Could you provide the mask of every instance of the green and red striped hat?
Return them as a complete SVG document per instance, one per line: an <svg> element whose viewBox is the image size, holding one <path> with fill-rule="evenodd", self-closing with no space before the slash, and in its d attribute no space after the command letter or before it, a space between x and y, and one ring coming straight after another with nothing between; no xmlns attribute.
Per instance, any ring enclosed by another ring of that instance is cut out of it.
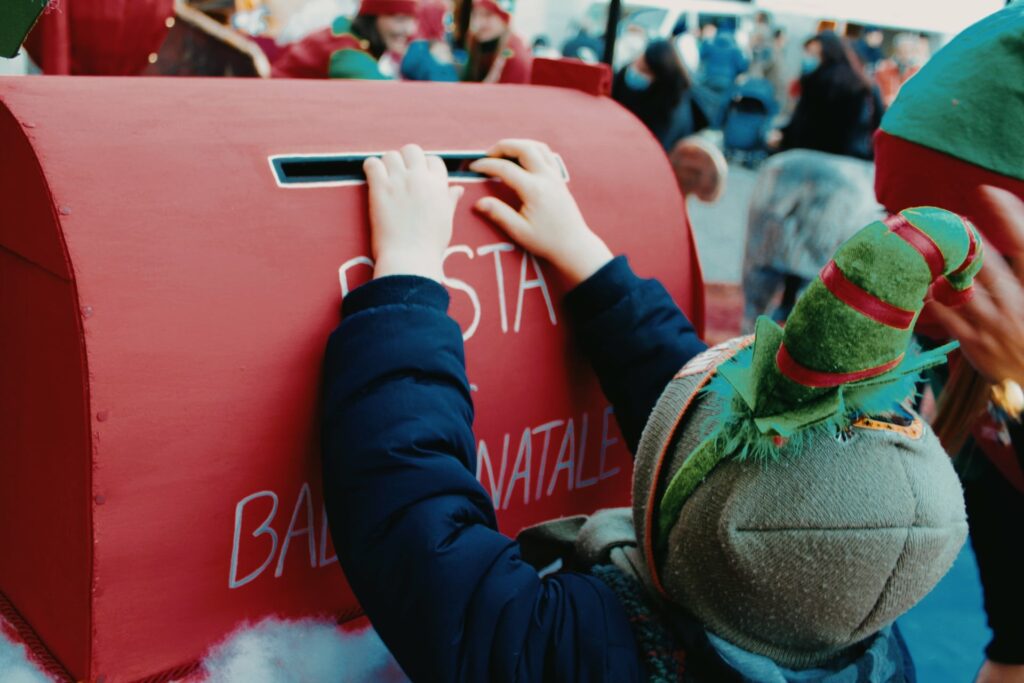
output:
<svg viewBox="0 0 1024 683"><path fill-rule="evenodd" d="M939 51L903 87L885 115L875 139L876 193L880 202L893 212L908 206L938 205L969 217L997 250L1003 251L1011 246L1004 235L989 229L991 208L982 202L976 188L986 184L1002 188L1024 199L1024 74L1024 3L1017 2L972 25Z"/></svg>
<svg viewBox="0 0 1024 683"><path fill-rule="evenodd" d="M784 448L813 440L813 431L843 429L861 418L891 411L906 399L922 369L944 362L956 341L928 351L910 349L914 328L926 300L931 297L952 306L969 300L973 279L982 266L982 240L972 223L958 214L934 207L910 208L866 226L844 243L799 299L784 329L767 317L759 318L753 342L735 339L728 350L712 354L715 360L682 370L676 380L702 375L704 379L684 389L676 424L683 420L699 389L716 394L721 407L715 426L675 472L659 495L657 466L640 496L655 496L647 506L661 521L647 526L667 530L697 486L725 459L775 459ZM667 451L654 459L662 463Z"/></svg>
<svg viewBox="0 0 1024 683"><path fill-rule="evenodd" d="M956 342L925 352L910 345L914 327L928 296L954 304L970 297L973 279L982 266L982 242L973 225L958 213L921 206L869 224L844 243L799 299L784 329L765 316L758 320L754 337L730 340L691 359L667 384L648 420L636 453L632 494L642 580L650 591L695 616L707 631L792 669L818 666L885 627L924 596L953 562L967 534L963 498L954 470L935 435L907 403L923 369L943 362Z"/></svg>
<svg viewBox="0 0 1024 683"><path fill-rule="evenodd" d="M746 404L762 432L783 437L841 410L843 388L869 382L881 385L889 373L906 374L907 352L918 316L928 295L951 306L968 300L974 275L981 269L981 239L971 222L952 212L932 207L910 208L868 225L843 244L798 302L784 330L767 318L759 319L751 364L728 363L718 370Z"/></svg>

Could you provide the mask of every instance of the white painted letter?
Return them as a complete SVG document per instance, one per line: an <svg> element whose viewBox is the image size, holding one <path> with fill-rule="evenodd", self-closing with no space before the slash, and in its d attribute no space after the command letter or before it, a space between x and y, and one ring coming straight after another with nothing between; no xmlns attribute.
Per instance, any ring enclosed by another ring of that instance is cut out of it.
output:
<svg viewBox="0 0 1024 683"><path fill-rule="evenodd" d="M559 454L545 495L550 496L554 490L560 472L564 470L567 474L568 491L572 491L574 483L575 439L575 431L573 418L569 418L560 448ZM564 459L564 455L568 455L568 460Z"/></svg>
<svg viewBox="0 0 1024 683"><path fill-rule="evenodd" d="M492 244L482 246L477 249L477 254L481 256L493 253L497 283L499 306L501 321L501 328L503 333L507 333L508 329L508 319L506 302L505 297L504 276L501 260L501 252L515 251L515 247L512 243L503 242L501 243Z"/></svg>
<svg viewBox="0 0 1024 683"><path fill-rule="evenodd" d="M482 476L484 468L486 468L490 482L489 486L493 503L497 509L501 509L501 495L504 488L508 452L510 441L510 434L506 433L504 437L499 479L495 483L494 470L485 442L481 439L478 446L477 459L477 479L483 484Z"/></svg>
<svg viewBox="0 0 1024 683"><path fill-rule="evenodd" d="M346 297L350 290L348 282L347 274L350 269L359 265L364 265L373 268L375 264L369 257L363 256L358 256L343 263L339 269L339 276L342 298Z"/></svg>
<svg viewBox="0 0 1024 683"><path fill-rule="evenodd" d="M236 505L234 530L229 582L229 589L234 589L245 585L259 576L272 561L278 545L278 536L276 532L270 525L276 515L278 507L278 497L273 491L262 491L250 495L244 498ZM240 545L240 539L244 509L248 503L260 497L270 497L273 502L271 510L267 517L252 534L253 539L267 533L271 536L272 544L269 554L263 564L257 569L239 581L237 575Z"/></svg>
<svg viewBox="0 0 1024 683"><path fill-rule="evenodd" d="M523 501L524 505L529 504L530 481L532 456L531 433L529 428L525 428L523 432L513 471L513 475L509 482L508 488L503 503L502 508L507 509L511 495L515 487L515 483L519 480L524 480L524 486ZM524 458L525 452L525 469L519 469Z"/></svg>
<svg viewBox="0 0 1024 683"><path fill-rule="evenodd" d="M328 520L325 503L322 509L322 532L320 546L319 567L323 567L327 565L338 561L336 553L329 558L326 555L328 542L330 535Z"/></svg>
<svg viewBox="0 0 1024 683"><path fill-rule="evenodd" d="M609 447L619 442L618 438L609 439L608 436L610 418L614 411L612 407L608 406L604 411L601 448L599 454L599 480L605 480L615 475L621 470L618 466L609 471L605 471L605 466L606 452Z"/></svg>
<svg viewBox="0 0 1024 683"><path fill-rule="evenodd" d="M539 264L531 253L524 252L522 260L514 330L517 334L520 330L524 295L527 289L539 288L543 296L552 325L557 325L557 320L548 288ZM537 277L531 280L526 280L526 268L529 260Z"/></svg>
<svg viewBox="0 0 1024 683"><path fill-rule="evenodd" d="M537 427L532 430L533 435L543 433L544 437L540 462L538 470L536 487L534 499L535 501L540 499L543 485L543 478L550 441L551 430L564 424L564 420L555 420Z"/></svg>
<svg viewBox="0 0 1024 683"><path fill-rule="evenodd" d="M464 281L443 275L443 284L452 289L465 292L470 299L474 310L474 316L472 321L468 327L463 333L463 341L468 341L474 334L479 324L481 315L481 307L479 298L474 288ZM474 253L471 248L465 245L458 245L447 248L444 255L445 262L452 253L465 253L470 259L474 259Z"/></svg>
<svg viewBox="0 0 1024 683"><path fill-rule="evenodd" d="M585 480L581 479L583 470L585 465L585 454L588 426L588 419L589 417L587 413L583 413L582 418L581 434L577 464L575 487L577 489L585 488L595 484L599 481L596 477Z"/></svg>
<svg viewBox="0 0 1024 683"><path fill-rule="evenodd" d="M309 484L305 482L300 491L280 554L274 575L279 578L282 574L284 565L291 539L295 536L306 534L308 538L308 547L311 567L316 567L316 546L314 532L314 515ZM306 526L297 530L294 528L304 499L305 502L307 522Z"/></svg>

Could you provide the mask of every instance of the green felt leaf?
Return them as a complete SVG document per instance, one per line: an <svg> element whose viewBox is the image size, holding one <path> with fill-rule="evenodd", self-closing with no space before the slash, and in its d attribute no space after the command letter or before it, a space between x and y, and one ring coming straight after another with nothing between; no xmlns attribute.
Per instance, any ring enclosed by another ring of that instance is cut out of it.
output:
<svg viewBox="0 0 1024 683"><path fill-rule="evenodd" d="M835 390L826 394L819 399L806 404L795 407L781 414L756 418L754 422L763 434L776 434L783 437L788 438L800 430L814 425L840 413L844 410L841 391Z"/></svg>
<svg viewBox="0 0 1024 683"><path fill-rule="evenodd" d="M661 548L667 544L668 536L686 501L692 493L703 481L715 466L722 460L724 453L718 446L715 438L710 437L702 442L672 477L659 504L658 523L656 533Z"/></svg>

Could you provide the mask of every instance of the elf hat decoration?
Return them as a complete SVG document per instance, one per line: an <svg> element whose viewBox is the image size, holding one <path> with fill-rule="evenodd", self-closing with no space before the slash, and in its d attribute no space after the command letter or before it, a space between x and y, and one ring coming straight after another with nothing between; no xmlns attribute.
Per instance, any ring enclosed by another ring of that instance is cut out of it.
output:
<svg viewBox="0 0 1024 683"><path fill-rule="evenodd" d="M419 10L419 0L362 0L357 16L405 15L410 16L418 16Z"/></svg>
<svg viewBox="0 0 1024 683"><path fill-rule="evenodd" d="M937 208L916 208L868 225L847 241L799 300L784 330L766 318L759 319L755 337L733 340L690 361L669 384L651 415L638 450L633 483L634 517L649 589L692 613L710 631L743 648L797 669L820 664L884 628L924 596L948 569L967 535L962 492L948 459L931 430L905 403L922 369L942 362L955 343L923 353L909 348L913 325L928 294L952 303L965 298L981 265L981 242L974 227L957 215Z"/></svg>
<svg viewBox="0 0 1024 683"><path fill-rule="evenodd" d="M496 14L500 15L506 23L510 22L515 9L515 0L473 0L474 7L480 7L485 8Z"/></svg>

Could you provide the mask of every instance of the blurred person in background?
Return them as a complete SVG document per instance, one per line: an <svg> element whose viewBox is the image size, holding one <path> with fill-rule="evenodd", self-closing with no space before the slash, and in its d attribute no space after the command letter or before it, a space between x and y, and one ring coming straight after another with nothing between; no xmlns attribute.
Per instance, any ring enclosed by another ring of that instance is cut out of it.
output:
<svg viewBox="0 0 1024 683"><path fill-rule="evenodd" d="M458 81L459 66L450 39L451 14L452 9L450 0L421 0L419 12L419 31L417 39L411 43L401 64L401 75L404 80L452 82Z"/></svg>
<svg viewBox="0 0 1024 683"><path fill-rule="evenodd" d="M773 35L774 31L769 15L765 12L758 12L755 21L755 25L750 37L751 58L749 71L752 77L767 78L767 74L774 68L776 57Z"/></svg>
<svg viewBox="0 0 1024 683"><path fill-rule="evenodd" d="M617 73L613 82L612 97L637 116L651 131L666 151L671 150L677 141L708 126L708 116L695 98L691 82L672 44L664 40L656 40L649 44L642 55Z"/></svg>
<svg viewBox="0 0 1024 683"><path fill-rule="evenodd" d="M704 42L700 49L700 82L713 96L715 103L711 118L712 124L717 127L721 125L737 77L749 69L749 62L737 44L734 33L723 27L717 27L713 39Z"/></svg>
<svg viewBox="0 0 1024 683"><path fill-rule="evenodd" d="M718 93L726 93L733 85L739 75L747 71L749 67L749 62L740 49L732 32L715 28L714 38L703 42L700 49L701 69L701 80L704 85Z"/></svg>
<svg viewBox="0 0 1024 683"><path fill-rule="evenodd" d="M672 31L672 41L686 70L688 75L692 77L699 72L700 58L700 50L697 32L689 30L687 14L680 15Z"/></svg>
<svg viewBox="0 0 1024 683"><path fill-rule="evenodd" d="M874 72L878 64L884 57L882 47L884 35L881 29L876 26L866 26L858 40L854 44L854 50L866 71L870 74Z"/></svg>
<svg viewBox="0 0 1024 683"><path fill-rule="evenodd" d="M710 45L714 40L717 35L718 29L717 25L713 22L709 21L701 25L699 30L698 45L700 49L703 49L705 45Z"/></svg>
<svg viewBox="0 0 1024 683"><path fill-rule="evenodd" d="M990 247L985 251L986 264L976 282L974 299L958 309L933 303L931 313L961 345L962 361L951 368L949 378L941 392L934 427L953 458L963 484L971 536L984 592L984 607L993 636L986 649L986 659L976 679L977 683L1024 683L1024 593L1019 557L1024 505L1024 425L1022 421L1024 374L1024 202L1018 195L985 185L975 194L976 202L985 203L997 218L985 226L1002 234L1010 246L1001 256Z"/></svg>
<svg viewBox="0 0 1024 683"><path fill-rule="evenodd" d="M895 48L892 57L878 63L874 76L880 90L885 105L889 106L895 98L903 84L919 71L923 61L921 57L921 36L909 33L902 33L896 36L894 44Z"/></svg>
<svg viewBox="0 0 1024 683"><path fill-rule="evenodd" d="M783 59L787 42L787 35L782 27L774 29L772 37L772 47L775 58L763 76L772 84L777 103L785 104L787 100L787 91L789 83L792 79L792 75L787 72Z"/></svg>
<svg viewBox="0 0 1024 683"><path fill-rule="evenodd" d="M1019 133L1024 114L1024 4L1016 2L976 23L937 52L903 88L886 115L876 139L876 193L889 212L913 205L939 205L969 218L984 238L985 265L975 282L973 299L959 308L944 307L941 288L916 323L916 331L938 343L951 336L960 342L962 355L949 366L948 380L936 371L931 385L939 392L934 428L958 470L964 489L972 544L979 571L991 639L985 648L985 661L976 678L978 683L1024 683L1024 583L1020 558L1024 512L1024 289L1024 139Z"/></svg>
<svg viewBox="0 0 1024 683"><path fill-rule="evenodd" d="M529 83L532 66L532 53L522 38L513 32L510 26L514 9L514 0L473 0L469 31L468 60L464 80L487 83Z"/></svg>
<svg viewBox="0 0 1024 683"><path fill-rule="evenodd" d="M575 34L563 45L562 56L581 60L587 63L596 63L600 61L604 51L604 41L598 31L591 32L584 21L579 21L572 24L569 30L574 30Z"/></svg>
<svg viewBox="0 0 1024 683"><path fill-rule="evenodd" d="M557 59L561 57L561 53L552 45L550 38L546 35L538 35L534 40L531 47L532 54L537 57L552 59Z"/></svg>
<svg viewBox="0 0 1024 683"><path fill-rule="evenodd" d="M799 98L789 123L769 141L785 149L803 148L866 159L872 159L871 136L878 127L884 110L878 91L864 73L853 53L834 32L824 31L813 38L806 44L801 78L799 82Z"/></svg>
<svg viewBox="0 0 1024 683"><path fill-rule="evenodd" d="M338 17L330 27L317 31L285 48L272 65L272 74L276 77L307 78L334 78L380 80L399 77L399 65L419 29L419 0L363 0L355 18Z"/></svg>
<svg viewBox="0 0 1024 683"><path fill-rule="evenodd" d="M612 65L615 72L632 63L643 53L650 39L647 29L639 23L626 21L625 27L621 29L614 46L614 52Z"/></svg>

